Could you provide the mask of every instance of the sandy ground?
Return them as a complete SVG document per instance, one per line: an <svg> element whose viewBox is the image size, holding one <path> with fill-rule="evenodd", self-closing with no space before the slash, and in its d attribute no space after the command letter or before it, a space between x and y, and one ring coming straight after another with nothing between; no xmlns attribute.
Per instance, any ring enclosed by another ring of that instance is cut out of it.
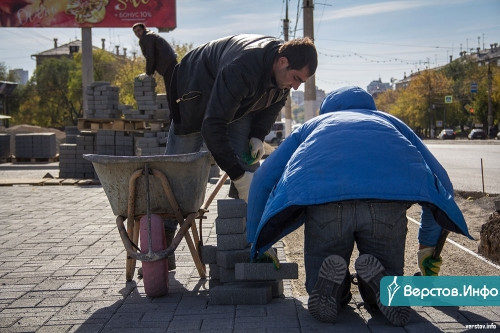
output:
<svg viewBox="0 0 500 333"><path fill-rule="evenodd" d="M460 275L468 276L485 275L500 275L500 263L496 263L496 267L483 261L475 256L479 243L481 226L488 221L488 217L496 210L494 202L500 200L500 195L489 195L485 196L481 193L474 193L458 192L454 198L464 215L470 233L476 240L471 240L462 235L452 234L447 237L475 254L470 253L449 242L445 244L442 254L443 262L440 273L447 276ZM303 259L303 226L283 239L285 246L285 251L287 262L296 262L299 266L299 278L292 281L294 294L298 296L307 296L304 286L305 282L305 275ZM420 206L414 205L406 212L409 218L405 257L405 275L411 275L419 271L416 254L418 247L417 234L419 225L411 220L419 221L420 213ZM359 255L355 246L350 264L350 273L354 272L354 262ZM353 285L351 292L358 293L357 287Z"/></svg>

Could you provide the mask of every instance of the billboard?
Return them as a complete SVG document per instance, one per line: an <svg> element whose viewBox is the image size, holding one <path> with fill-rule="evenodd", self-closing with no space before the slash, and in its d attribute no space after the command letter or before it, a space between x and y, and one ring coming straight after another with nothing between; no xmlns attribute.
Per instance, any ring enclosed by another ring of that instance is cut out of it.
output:
<svg viewBox="0 0 500 333"><path fill-rule="evenodd" d="M134 23L141 22L147 26L160 28L164 31L174 29L176 25L176 0L1 0L0 9L0 27L131 27Z"/></svg>

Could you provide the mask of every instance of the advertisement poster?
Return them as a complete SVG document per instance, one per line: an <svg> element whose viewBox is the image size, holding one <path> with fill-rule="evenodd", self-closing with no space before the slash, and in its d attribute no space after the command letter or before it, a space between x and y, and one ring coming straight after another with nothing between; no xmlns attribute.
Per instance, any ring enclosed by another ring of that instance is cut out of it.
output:
<svg viewBox="0 0 500 333"><path fill-rule="evenodd" d="M130 27L135 23L140 22L148 26L171 30L176 27L176 15L175 0L0 0L0 27Z"/></svg>

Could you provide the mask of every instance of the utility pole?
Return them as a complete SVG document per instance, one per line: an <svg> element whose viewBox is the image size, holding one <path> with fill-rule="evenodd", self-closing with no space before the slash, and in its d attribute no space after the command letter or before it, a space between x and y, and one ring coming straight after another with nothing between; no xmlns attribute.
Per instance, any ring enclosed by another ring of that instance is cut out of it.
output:
<svg viewBox="0 0 500 333"><path fill-rule="evenodd" d="M305 121L311 119L315 116L316 94L315 77L314 75L305 82L304 89L304 115ZM314 26L313 15L314 5L313 0L303 0L303 11L304 37L310 37L314 42Z"/></svg>
<svg viewBox="0 0 500 333"><path fill-rule="evenodd" d="M492 77L491 64L491 60L488 59L488 74L487 72L488 78L488 110L487 117L488 127L487 134L488 132L488 137L491 138L492 132L491 134L491 129L493 125L493 121L492 100Z"/></svg>
<svg viewBox="0 0 500 333"><path fill-rule="evenodd" d="M90 27L81 27L82 41L82 71L83 105L83 118L87 118L87 109L88 111L87 99L85 93L86 89L93 81L93 69L92 46L92 33Z"/></svg>
<svg viewBox="0 0 500 333"><path fill-rule="evenodd" d="M292 121L291 110L291 91L290 91L284 107L285 119L285 137L288 137L291 133L291 125ZM289 28L288 7L288 0L286 0L286 16L284 20L283 19L284 38L285 42L289 40Z"/></svg>

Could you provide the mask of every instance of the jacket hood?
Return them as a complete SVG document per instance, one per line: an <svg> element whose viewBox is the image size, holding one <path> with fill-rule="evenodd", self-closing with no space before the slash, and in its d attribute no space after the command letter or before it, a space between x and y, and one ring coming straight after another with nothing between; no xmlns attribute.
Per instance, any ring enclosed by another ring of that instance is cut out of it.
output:
<svg viewBox="0 0 500 333"><path fill-rule="evenodd" d="M373 97L367 92L361 88L356 86L349 86L334 91L327 95L322 104L320 108L320 114L343 110L360 109L377 110Z"/></svg>

